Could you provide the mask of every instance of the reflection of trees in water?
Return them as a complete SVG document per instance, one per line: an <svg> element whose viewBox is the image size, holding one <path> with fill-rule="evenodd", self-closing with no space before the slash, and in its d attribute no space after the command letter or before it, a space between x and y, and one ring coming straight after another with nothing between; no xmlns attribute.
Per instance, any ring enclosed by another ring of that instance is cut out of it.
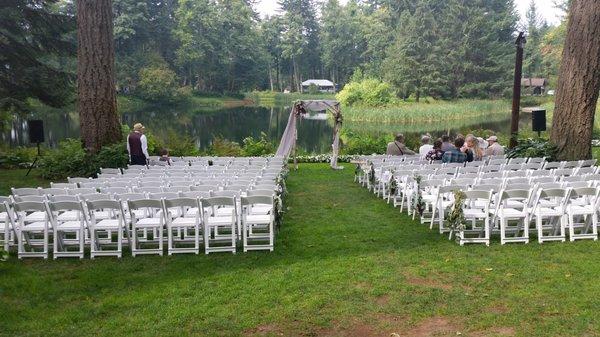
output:
<svg viewBox="0 0 600 337"><path fill-rule="evenodd" d="M238 142L249 136L259 138L262 131L277 146L288 121L290 107L240 107L228 109L209 108L181 110L173 110L167 107L159 107L140 111L130 111L122 114L122 122L130 126L141 121L151 133L165 139L170 131L182 135L187 135L195 139L199 148L208 148L216 135ZM410 138L428 132L437 137L449 131L453 134L465 128L491 130L498 133L507 133L509 129L509 115L505 117L495 115L485 118L439 123L396 125L344 122L343 128L364 134L388 136L397 132L405 133ZM301 119L298 124L298 146L308 152L325 153L330 151L332 139L332 125L330 120L307 120ZM29 118L43 118L46 135L47 145L55 146L60 139L79 137L79 123L77 113L72 109L68 112L52 110ZM28 144L26 125L26 119L18 118L13 121L11 131L0 132L0 140L7 142L12 146ZM530 115L521 114L521 130L530 129Z"/></svg>

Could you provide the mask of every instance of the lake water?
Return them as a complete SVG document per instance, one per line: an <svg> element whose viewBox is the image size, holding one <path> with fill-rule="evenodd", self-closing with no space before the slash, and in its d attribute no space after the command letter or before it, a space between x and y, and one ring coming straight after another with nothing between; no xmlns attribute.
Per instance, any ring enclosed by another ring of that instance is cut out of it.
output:
<svg viewBox="0 0 600 337"><path fill-rule="evenodd" d="M123 113L123 123L130 125L139 122L143 123L150 132L164 138L169 132L189 135L195 139L199 148L204 149L210 146L212 140L216 135L240 143L245 138L251 136L257 138L263 133L277 145L285 128L289 115L289 107L263 107L246 106L227 109L216 108L212 111L199 113L195 111L176 111L159 108ZM357 132L378 135L391 135L396 132L402 132L408 137L416 137L428 131L435 138L447 133L454 134L468 130L490 130L496 133L508 134L510 127L510 117L507 112L506 119L496 116L495 120L466 120L450 126L439 123L433 123L418 125L383 125L379 123L359 123L345 122L343 127ZM326 153L330 150L332 138L332 123L325 114L314 114L308 119L300 120L298 130L298 146L306 151L316 153ZM78 115L74 112L33 115L30 119L43 119L46 141L46 145L55 146L62 139L79 137L79 124ZM13 121L11 128L0 132L0 140L13 146L28 145L26 120L18 118ZM520 130L531 129L530 114L521 114Z"/></svg>

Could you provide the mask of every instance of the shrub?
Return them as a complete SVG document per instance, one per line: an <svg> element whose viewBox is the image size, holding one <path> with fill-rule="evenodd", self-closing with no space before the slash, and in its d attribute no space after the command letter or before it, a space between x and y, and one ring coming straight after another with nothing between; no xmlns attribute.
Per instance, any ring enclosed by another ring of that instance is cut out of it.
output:
<svg viewBox="0 0 600 337"><path fill-rule="evenodd" d="M548 161L553 161L556 159L557 149L555 145L551 144L548 140L542 139L536 139L528 138L526 139L519 139L517 146L507 152L507 157L511 158L520 157L546 157Z"/></svg>
<svg viewBox="0 0 600 337"><path fill-rule="evenodd" d="M37 148L31 147L19 147L15 148L11 148L1 151L0 152L0 168L11 169L18 168L27 167L34 161L37 154Z"/></svg>
<svg viewBox="0 0 600 337"><path fill-rule="evenodd" d="M394 95L392 88L388 83L380 81L376 79L364 79L359 82L351 82L345 85L343 89L335 97L343 104L347 106L357 105L358 106L370 106L375 107L380 106L384 106L392 102Z"/></svg>
<svg viewBox="0 0 600 337"><path fill-rule="evenodd" d="M174 72L165 65L159 66L152 66L140 69L140 79L138 89L139 95L150 101L172 101L176 98L177 80L175 72Z"/></svg>
<svg viewBox="0 0 600 337"><path fill-rule="evenodd" d="M242 150L240 146L237 142L230 141L222 137L218 136L214 138L212 143L208 151L208 154L216 156L240 156Z"/></svg>
<svg viewBox="0 0 600 337"><path fill-rule="evenodd" d="M46 179L57 180L63 180L67 177L86 177L93 176L98 173L100 167L107 168L112 168L125 167L128 162L128 155L124 144L117 144L105 146L96 154L89 154L84 151L81 141L77 139L67 139L60 142L58 148L47 152L43 156L40 161L40 168L42 177Z"/></svg>
<svg viewBox="0 0 600 337"><path fill-rule="evenodd" d="M43 156L40 161L40 168L42 177L46 179L59 180L69 176L76 177L89 177L97 172L92 168L84 150L81 141L76 139L67 139L60 142L58 148L47 152Z"/></svg>
<svg viewBox="0 0 600 337"><path fill-rule="evenodd" d="M383 137L376 137L368 135L361 135L348 131L349 132L344 132L341 138L344 143L341 153L349 155L355 155L380 154L385 153L387 145L387 140Z"/></svg>
<svg viewBox="0 0 600 337"><path fill-rule="evenodd" d="M275 152L274 145L267 139L267 135L263 132L261 132L260 139L255 139L252 137L248 137L243 140L243 144L241 152L243 156L262 156L272 154Z"/></svg>
<svg viewBox="0 0 600 337"><path fill-rule="evenodd" d="M156 147L156 151L160 151L161 148L165 148L169 150L169 155L177 157L180 156L196 156L200 154L199 150L194 139L186 135L181 135L173 131L169 131L167 137L164 141L159 141Z"/></svg>

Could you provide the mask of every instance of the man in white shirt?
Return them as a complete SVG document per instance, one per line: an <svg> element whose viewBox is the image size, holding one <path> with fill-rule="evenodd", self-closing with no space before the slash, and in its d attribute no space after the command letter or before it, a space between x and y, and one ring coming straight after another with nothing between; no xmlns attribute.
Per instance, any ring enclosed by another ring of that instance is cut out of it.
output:
<svg viewBox="0 0 600 337"><path fill-rule="evenodd" d="M421 159L425 159L426 155L432 150L433 150L433 145L430 145L431 137L428 135L423 135L421 139L423 145L419 148L419 154Z"/></svg>
<svg viewBox="0 0 600 337"><path fill-rule="evenodd" d="M143 134L145 127L140 123L136 123L133 128L133 132L130 133L127 138L127 149L129 154L130 160L131 165L147 165L148 160L149 158L147 140L146 136Z"/></svg>
<svg viewBox="0 0 600 337"><path fill-rule="evenodd" d="M490 136L487 140L489 145L485 151L485 155L488 156L504 155L504 149L498 142L498 140L496 136Z"/></svg>

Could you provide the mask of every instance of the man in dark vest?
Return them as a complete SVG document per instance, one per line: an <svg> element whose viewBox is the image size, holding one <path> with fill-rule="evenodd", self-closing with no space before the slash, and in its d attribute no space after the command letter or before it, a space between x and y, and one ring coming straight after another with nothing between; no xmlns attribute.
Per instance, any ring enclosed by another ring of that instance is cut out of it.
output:
<svg viewBox="0 0 600 337"><path fill-rule="evenodd" d="M129 153L130 161L130 165L147 165L147 161L149 158L147 140L146 136L143 134L145 127L140 123L136 123L133 128L133 132L130 133L127 138L127 149Z"/></svg>

